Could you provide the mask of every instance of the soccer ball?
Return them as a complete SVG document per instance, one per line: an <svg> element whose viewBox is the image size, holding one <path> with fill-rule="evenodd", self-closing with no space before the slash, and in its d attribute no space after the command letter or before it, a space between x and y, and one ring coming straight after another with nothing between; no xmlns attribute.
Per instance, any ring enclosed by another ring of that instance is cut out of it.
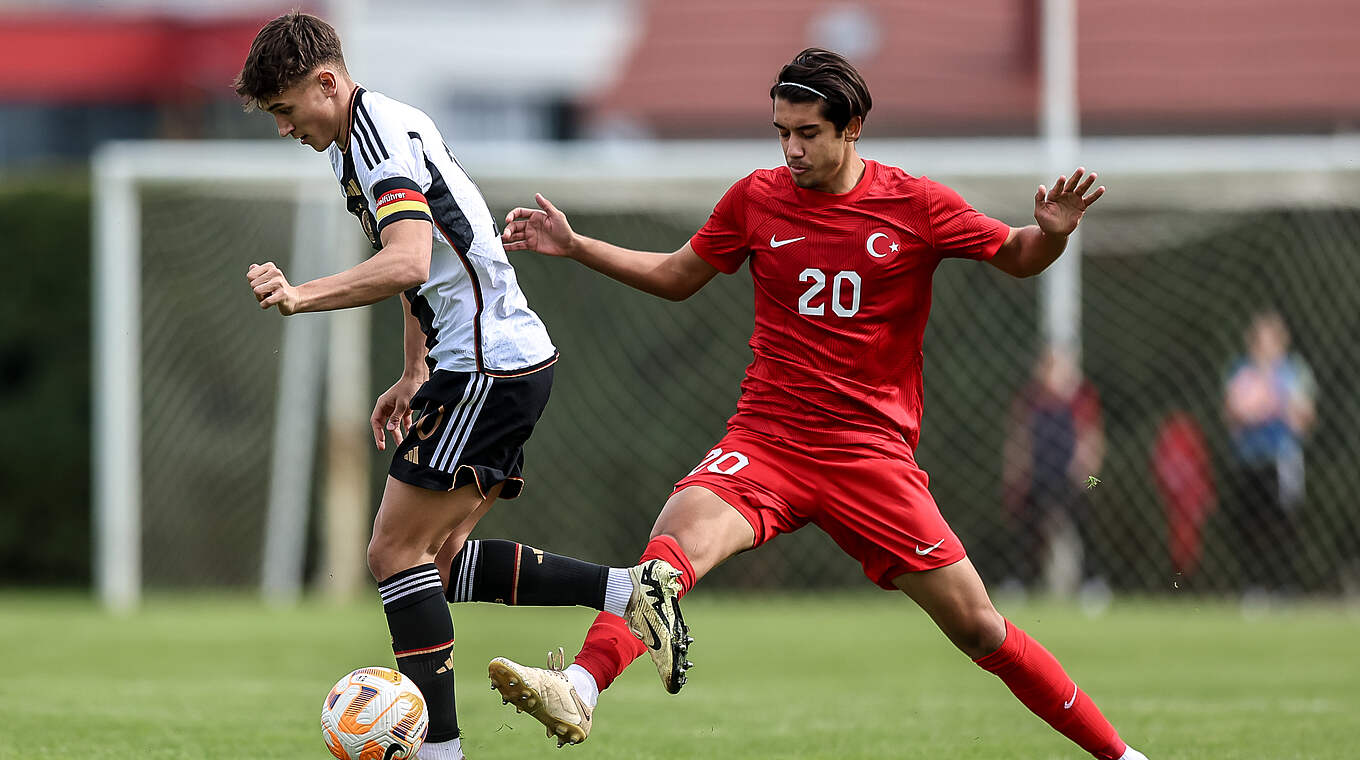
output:
<svg viewBox="0 0 1360 760"><path fill-rule="evenodd" d="M321 716L323 737L332 754L340 760L386 760L413 759L427 736L429 719L423 696L414 682L400 672L382 667L365 667L353 671L340 679L324 699Z"/></svg>

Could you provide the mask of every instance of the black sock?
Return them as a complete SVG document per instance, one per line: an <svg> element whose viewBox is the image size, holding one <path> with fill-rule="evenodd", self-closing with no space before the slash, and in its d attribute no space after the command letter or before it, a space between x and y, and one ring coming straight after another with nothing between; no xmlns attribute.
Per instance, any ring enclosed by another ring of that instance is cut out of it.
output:
<svg viewBox="0 0 1360 760"><path fill-rule="evenodd" d="M609 568L569 557L549 553L511 541L494 539L468 541L452 561L446 598L451 602L491 602L513 606L582 606L603 610Z"/></svg>
<svg viewBox="0 0 1360 760"><path fill-rule="evenodd" d="M429 563L401 571L380 582L379 589L387 619L398 670L412 679L424 695L430 718L427 742L449 741L459 737L455 703L453 661L454 629L436 565Z"/></svg>

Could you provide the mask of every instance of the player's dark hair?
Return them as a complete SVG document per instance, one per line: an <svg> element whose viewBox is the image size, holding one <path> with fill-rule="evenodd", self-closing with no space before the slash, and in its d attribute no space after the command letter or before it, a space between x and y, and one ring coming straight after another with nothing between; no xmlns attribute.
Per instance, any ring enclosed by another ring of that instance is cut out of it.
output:
<svg viewBox="0 0 1360 760"><path fill-rule="evenodd" d="M249 110L269 98L276 96L300 82L318 66L331 65L345 71L343 53L338 35L332 26L318 17L295 10L271 20L256 35L244 65L234 83L235 92L243 99L245 108Z"/></svg>
<svg viewBox="0 0 1360 760"><path fill-rule="evenodd" d="M772 100L778 97L794 103L822 102L821 115L834 125L838 133L843 132L853 116L866 117L872 106L871 97L864 79L850 62L838 53L814 47L803 50L789 63L782 67L770 91Z"/></svg>

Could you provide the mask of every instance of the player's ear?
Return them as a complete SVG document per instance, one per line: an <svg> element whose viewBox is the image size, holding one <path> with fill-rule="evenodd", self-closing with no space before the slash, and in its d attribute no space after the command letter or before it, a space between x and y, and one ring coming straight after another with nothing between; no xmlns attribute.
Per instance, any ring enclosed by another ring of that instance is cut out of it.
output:
<svg viewBox="0 0 1360 760"><path fill-rule="evenodd" d="M858 116L852 116L844 129L844 138L846 142L856 142L859 138L863 123L862 117Z"/></svg>
<svg viewBox="0 0 1360 760"><path fill-rule="evenodd" d="M329 97L336 95L338 92L338 81L335 73L331 69L323 68L317 72L317 80L321 87L323 95Z"/></svg>

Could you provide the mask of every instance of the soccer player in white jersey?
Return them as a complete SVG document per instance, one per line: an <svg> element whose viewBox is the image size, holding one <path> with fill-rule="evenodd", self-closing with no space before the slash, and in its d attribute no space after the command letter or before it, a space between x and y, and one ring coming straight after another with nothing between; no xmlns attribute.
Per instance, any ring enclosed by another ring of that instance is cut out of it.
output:
<svg viewBox="0 0 1360 760"><path fill-rule="evenodd" d="M275 308L283 315L363 306L400 294L405 304L404 371L399 380L378 398L370 420L377 449L385 450L388 433L397 442L368 551L368 565L379 586L398 667L421 687L430 715L428 740L419 753L420 760L456 760L462 757L454 698L453 627L447 601L483 601L514 605L583 605L623 617L639 639L646 630L648 647L668 688L689 644L676 601L679 571L658 558L631 568L611 568L550 554L506 540L467 540L471 530L497 498L515 498L522 488L523 447L547 402L558 355L540 319L527 305L484 199L447 148L438 129L423 112L357 85L348 75L336 30L317 17L294 11L266 23L255 39L234 88L248 109L256 106L274 116L279 133L329 156L351 212L357 216L375 253L360 264L333 275L293 286L275 263L253 264L245 275L262 309ZM563 729L561 742L584 739ZM543 706L524 704L532 714Z"/></svg>

